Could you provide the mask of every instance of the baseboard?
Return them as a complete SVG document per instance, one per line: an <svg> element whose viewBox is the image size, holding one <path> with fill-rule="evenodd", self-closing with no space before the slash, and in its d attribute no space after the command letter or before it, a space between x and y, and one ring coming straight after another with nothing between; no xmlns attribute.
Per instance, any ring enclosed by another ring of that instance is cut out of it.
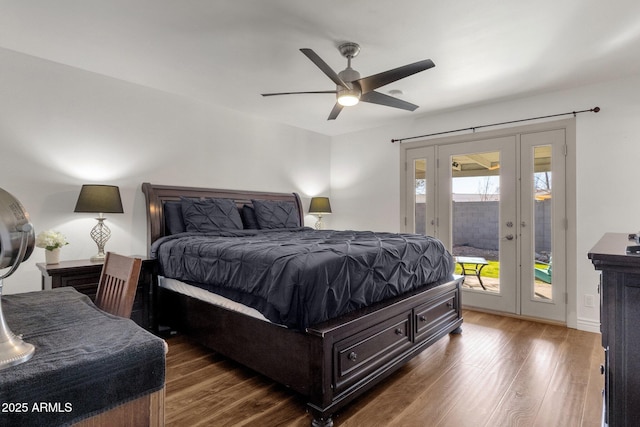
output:
<svg viewBox="0 0 640 427"><path fill-rule="evenodd" d="M563 322L556 321L545 319L528 316L517 315L515 314L498 311L476 307L463 304L463 310L467 310L480 312L502 316L540 323L567 327L567 323Z"/></svg>
<svg viewBox="0 0 640 427"><path fill-rule="evenodd" d="M578 318L577 323L577 329L580 330L589 332L600 333L600 323L599 321L595 321L590 319Z"/></svg>

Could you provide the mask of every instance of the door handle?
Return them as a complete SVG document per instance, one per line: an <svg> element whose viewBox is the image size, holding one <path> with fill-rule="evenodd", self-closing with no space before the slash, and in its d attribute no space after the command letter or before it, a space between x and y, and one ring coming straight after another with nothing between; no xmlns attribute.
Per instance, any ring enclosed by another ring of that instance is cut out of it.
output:
<svg viewBox="0 0 640 427"><path fill-rule="evenodd" d="M513 234L509 234L505 236L505 239L510 241L514 239L514 235Z"/></svg>

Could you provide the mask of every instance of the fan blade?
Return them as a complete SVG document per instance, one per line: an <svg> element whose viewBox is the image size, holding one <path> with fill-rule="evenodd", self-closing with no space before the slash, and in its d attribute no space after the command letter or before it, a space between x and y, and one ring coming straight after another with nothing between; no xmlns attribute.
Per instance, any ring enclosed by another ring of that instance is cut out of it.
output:
<svg viewBox="0 0 640 427"><path fill-rule="evenodd" d="M263 96L272 96L285 95L306 94L335 94L338 92L335 90L331 91L315 91L295 92L288 92L274 93L270 93L260 94Z"/></svg>
<svg viewBox="0 0 640 427"><path fill-rule="evenodd" d="M409 76L433 67L436 65L429 59L425 60L403 66L390 70L356 80L360 85L363 94L374 90L382 86Z"/></svg>
<svg viewBox="0 0 640 427"><path fill-rule="evenodd" d="M419 106L391 96L386 95L382 93L374 91L370 91L361 95L360 101L382 105L406 110L413 111L419 107Z"/></svg>
<svg viewBox="0 0 640 427"><path fill-rule="evenodd" d="M303 48L299 50L304 54L319 68L337 85L344 87L348 89L349 87L331 68L328 64L321 59L312 49L307 48Z"/></svg>
<svg viewBox="0 0 640 427"><path fill-rule="evenodd" d="M335 120L341 111L343 107L341 104L337 103L336 103L333 108L327 120Z"/></svg>

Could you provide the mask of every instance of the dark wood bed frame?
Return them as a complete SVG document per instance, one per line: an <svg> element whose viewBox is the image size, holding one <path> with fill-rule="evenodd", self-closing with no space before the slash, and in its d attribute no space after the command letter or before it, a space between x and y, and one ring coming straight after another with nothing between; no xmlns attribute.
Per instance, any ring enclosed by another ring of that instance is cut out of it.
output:
<svg viewBox="0 0 640 427"><path fill-rule="evenodd" d="M447 334L461 332L461 278L433 287L428 287L361 309L308 328L304 333L231 311L163 288L158 289L157 318L161 324L170 326L212 349L294 390L308 398L307 406L313 417L312 426L331 427L333 414L391 374L416 355ZM239 207L251 203L251 199L283 200L295 203L303 225L303 210L299 196L295 194L241 191L159 185L143 183L142 190L146 196L148 237L149 246L157 239L167 234L164 219L164 202L179 200L180 196L196 198L207 197L234 199Z"/></svg>

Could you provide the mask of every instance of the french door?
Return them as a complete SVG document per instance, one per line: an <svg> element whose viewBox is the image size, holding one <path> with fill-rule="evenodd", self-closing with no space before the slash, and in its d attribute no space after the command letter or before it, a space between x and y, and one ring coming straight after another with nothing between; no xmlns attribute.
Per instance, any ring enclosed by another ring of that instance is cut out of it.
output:
<svg viewBox="0 0 640 427"><path fill-rule="evenodd" d="M567 242L566 185L565 160L566 156L565 131L561 129L550 131L530 133L520 135L520 207L519 211L520 258L519 262L522 293L520 297L520 312L524 315L559 321L566 321L567 291Z"/></svg>
<svg viewBox="0 0 640 427"><path fill-rule="evenodd" d="M463 303L468 306L480 307L503 312L516 313L517 290L515 285L517 271L516 240L516 179L516 161L515 136L445 145L438 148L439 176L438 214L440 221L438 236L446 245L459 263L459 274L464 266L466 274L463 289Z"/></svg>
<svg viewBox="0 0 640 427"><path fill-rule="evenodd" d="M566 315L565 168L565 130L560 129L412 148L406 150L405 194L405 230L439 237L457 259L457 274L464 275L463 302L465 306L565 322Z"/></svg>
<svg viewBox="0 0 640 427"><path fill-rule="evenodd" d="M436 196L437 190L435 173L436 169L435 146L426 146L406 151L405 175L406 201L405 211L409 214L405 215L405 229L415 233L432 236L436 236Z"/></svg>

